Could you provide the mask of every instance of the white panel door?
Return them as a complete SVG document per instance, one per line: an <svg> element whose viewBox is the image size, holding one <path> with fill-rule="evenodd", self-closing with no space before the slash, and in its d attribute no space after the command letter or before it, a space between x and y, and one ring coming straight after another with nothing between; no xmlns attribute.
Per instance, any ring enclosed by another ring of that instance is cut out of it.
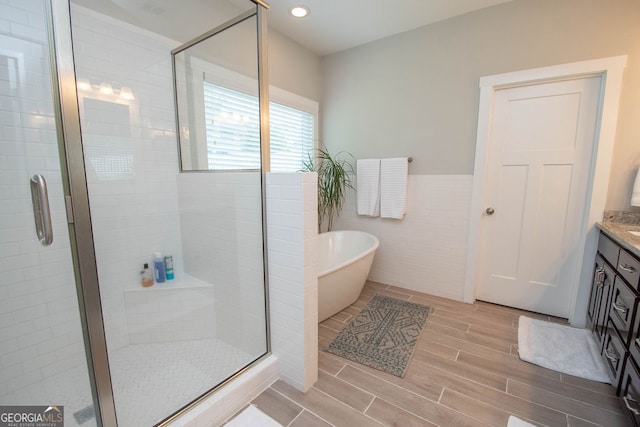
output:
<svg viewBox="0 0 640 427"><path fill-rule="evenodd" d="M586 210L588 181L594 144L600 97L601 77L586 77L503 89L495 91L493 115L491 122L484 205L487 210L481 224L481 260L479 280L476 287L476 298L482 300L562 317L568 317L572 292L578 277L577 255L585 248L580 247L580 234Z"/></svg>

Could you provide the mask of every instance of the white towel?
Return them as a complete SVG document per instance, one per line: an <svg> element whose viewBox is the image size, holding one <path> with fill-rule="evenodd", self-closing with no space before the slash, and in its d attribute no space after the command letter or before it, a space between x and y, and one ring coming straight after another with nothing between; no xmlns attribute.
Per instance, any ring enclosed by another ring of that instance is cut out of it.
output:
<svg viewBox="0 0 640 427"><path fill-rule="evenodd" d="M357 180L356 184L357 196L357 211L358 215L363 215L375 217L380 216L380 159L360 159L356 161L357 171Z"/></svg>
<svg viewBox="0 0 640 427"><path fill-rule="evenodd" d="M380 207L381 217L386 218L402 219L406 213L407 209L407 191L408 169L408 158L404 157L402 158L389 158L381 160L380 173Z"/></svg>
<svg viewBox="0 0 640 427"><path fill-rule="evenodd" d="M640 206L640 168L639 168L636 176L635 181L632 192L631 202L631 206Z"/></svg>

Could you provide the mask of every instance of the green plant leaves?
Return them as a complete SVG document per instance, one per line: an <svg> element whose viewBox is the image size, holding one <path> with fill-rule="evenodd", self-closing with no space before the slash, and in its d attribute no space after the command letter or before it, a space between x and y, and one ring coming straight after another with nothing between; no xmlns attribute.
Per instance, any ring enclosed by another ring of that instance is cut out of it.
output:
<svg viewBox="0 0 640 427"><path fill-rule="evenodd" d="M322 148L317 150L317 155L315 163L310 155L304 163L303 171L315 171L318 175L318 227L320 232L322 223L326 220L327 227L327 231L331 231L333 226L333 221L339 214L345 201L346 191L349 188L353 189L351 182L351 177L353 173L353 165L346 160L338 158L346 152L339 152L333 157L326 149Z"/></svg>

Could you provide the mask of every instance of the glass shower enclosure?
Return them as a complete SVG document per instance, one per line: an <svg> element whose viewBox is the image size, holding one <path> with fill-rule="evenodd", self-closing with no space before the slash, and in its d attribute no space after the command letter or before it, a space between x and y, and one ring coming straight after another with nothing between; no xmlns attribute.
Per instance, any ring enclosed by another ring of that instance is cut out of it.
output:
<svg viewBox="0 0 640 427"><path fill-rule="evenodd" d="M0 383L0 405L57 405L64 408L66 426L116 425L121 426L163 425L268 353L262 173L268 168L261 157L256 167L239 170L198 169L196 151L205 153L216 142L204 132L206 120L223 120L204 116L203 79L221 84L243 82L244 92L257 98L260 146L268 145L268 107L259 52L265 7L248 0L219 0L208 3L206 11L192 7L203 2L141 2L78 0L11 0L0 5L4 16L0 29L0 199ZM152 270L155 252L173 266L173 278L159 273L151 286L143 286L141 273L146 263ZM232 135L243 146L243 134ZM183 148L177 147L177 131Z"/></svg>

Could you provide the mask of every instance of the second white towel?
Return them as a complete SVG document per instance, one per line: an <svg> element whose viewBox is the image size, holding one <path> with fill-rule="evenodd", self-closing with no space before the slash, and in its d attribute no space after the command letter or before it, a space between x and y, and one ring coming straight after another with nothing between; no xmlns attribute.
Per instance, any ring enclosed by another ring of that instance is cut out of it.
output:
<svg viewBox="0 0 640 427"><path fill-rule="evenodd" d="M407 209L408 157L401 158L387 158L381 160L380 171L380 217L387 218L402 219L406 213Z"/></svg>

